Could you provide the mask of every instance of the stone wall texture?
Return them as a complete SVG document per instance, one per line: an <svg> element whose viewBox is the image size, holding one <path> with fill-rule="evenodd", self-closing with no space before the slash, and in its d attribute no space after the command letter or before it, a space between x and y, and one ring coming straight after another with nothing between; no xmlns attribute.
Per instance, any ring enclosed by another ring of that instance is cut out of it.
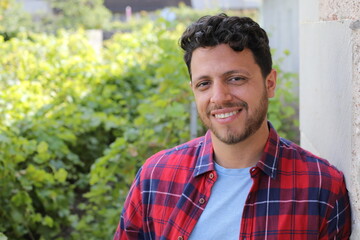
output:
<svg viewBox="0 0 360 240"><path fill-rule="evenodd" d="M348 19L353 20L349 26L352 30L351 42L353 50L352 55L353 62L352 69L352 126L352 153L351 168L352 170L350 176L347 175L348 183L347 183L352 204L353 224L353 233L351 239L360 239L360 0L319 0L319 18L323 21L340 21Z"/></svg>
<svg viewBox="0 0 360 240"><path fill-rule="evenodd" d="M320 20L326 20L324 21L335 20L350 19L357 20L360 16L360 1L358 0L320 0L319 4Z"/></svg>
<svg viewBox="0 0 360 240"><path fill-rule="evenodd" d="M351 180L349 184L349 189L352 202L353 226L353 232L352 239L360 239L360 26L357 27L359 28L353 29L352 42L354 43L353 48L353 82L352 86L353 90L353 108L352 125L353 129L352 140L353 144L352 159L352 163L351 165L353 170L351 176ZM360 20L355 20L358 22L353 25L360 25Z"/></svg>

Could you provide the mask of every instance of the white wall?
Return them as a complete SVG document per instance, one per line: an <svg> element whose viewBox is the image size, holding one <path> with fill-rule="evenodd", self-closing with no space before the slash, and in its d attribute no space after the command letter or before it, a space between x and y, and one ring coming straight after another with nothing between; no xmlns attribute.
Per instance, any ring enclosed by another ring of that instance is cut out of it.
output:
<svg viewBox="0 0 360 240"><path fill-rule="evenodd" d="M282 70L294 73L299 73L299 0L262 0L260 23L269 35L270 45L271 49L277 49L273 57L275 61L278 57L283 57L283 50L289 50L290 54L282 64Z"/></svg>
<svg viewBox="0 0 360 240"><path fill-rule="evenodd" d="M300 5L300 121L301 143L303 147L327 159L344 172L352 204L353 226L352 240L360 240L360 126L360 23L355 22L360 18L360 0L301 0Z"/></svg>
<svg viewBox="0 0 360 240"><path fill-rule="evenodd" d="M323 157L328 159L335 165L343 170L348 177L351 171L350 164L344 164L346 159L351 159L351 138L352 128L351 124L352 108L352 53L350 21L340 22L336 21L330 22L312 22L302 23L300 37L301 46L300 63L300 118L301 142L302 146Z"/></svg>

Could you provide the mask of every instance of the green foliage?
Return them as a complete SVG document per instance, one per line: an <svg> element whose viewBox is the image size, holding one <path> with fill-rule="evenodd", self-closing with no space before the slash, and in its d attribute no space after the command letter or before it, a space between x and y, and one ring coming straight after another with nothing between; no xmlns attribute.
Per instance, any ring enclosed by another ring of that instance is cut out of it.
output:
<svg viewBox="0 0 360 240"><path fill-rule="evenodd" d="M84 32L71 33L59 30L56 35L36 34L20 35L7 41L0 37L0 70L0 239L109 239L114 233L125 197L136 172L146 158L160 150L189 140L189 108L193 98L188 84L189 78L177 41L185 26L181 24L175 25L160 18L155 22L149 22L134 31L115 35L106 43L101 55L97 55L86 39ZM287 129L289 122L285 121L275 122L286 115L286 119L291 119L292 112L281 102L293 100L286 82L291 76L280 71L280 85L285 87L278 90L278 97L273 100L269 115L279 129Z"/></svg>
<svg viewBox="0 0 360 240"><path fill-rule="evenodd" d="M122 134L111 144L102 157L98 158L92 167L90 175L91 190L85 195L90 201L86 208L92 217L82 219L79 224L80 229L89 233L86 239L90 239L95 235L98 239L105 233L110 237L114 229L108 228L118 222L121 203L124 199L136 172L145 159L155 152L175 145L189 139L189 107L191 96L186 69L182 62L181 53L176 44L178 36L183 29L181 26L173 31L168 31L166 22L160 21L153 24L147 24L141 31L117 35L106 45L108 52L104 56L110 65L118 64L125 65L123 76L127 83L124 94L128 96L127 100L121 102L120 106L125 112L121 115L125 118L121 128ZM88 228L89 224L94 225L93 229ZM109 206L103 209L98 206ZM124 42L129 47L124 48ZM114 71L119 71L119 68L114 68ZM98 219L95 223L93 218Z"/></svg>
<svg viewBox="0 0 360 240"><path fill-rule="evenodd" d="M153 21L160 18L168 20L170 26L175 27L179 23L187 25L195 21L202 16L207 15L214 15L223 12L229 15L248 16L256 20L258 16L258 11L254 10L233 10L213 9L195 10L181 2L178 7L169 7L152 12L143 11L139 13L134 14L129 22L114 21L109 25L109 29L116 31L132 31L135 29L141 29L143 25L150 21Z"/></svg>
<svg viewBox="0 0 360 240"><path fill-rule="evenodd" d="M87 99L89 94L103 76L101 63L82 34L70 34L61 31L58 36L34 35L22 38L14 38L0 44L0 54L5 57L0 59L0 74L2 82L0 94L0 119L1 123L0 142L0 186L1 192L0 203L2 207L0 211L0 231L4 232L11 239L52 239L64 237L68 234L65 230L74 224L77 216L77 201L82 198L81 194L87 191L88 187L86 181L90 166L112 140L109 134L102 135L105 131L101 126L107 115L90 105ZM95 137L97 142L92 142ZM85 154L80 154L83 150Z"/></svg>
<svg viewBox="0 0 360 240"><path fill-rule="evenodd" d="M4 234L0 232L0 240L8 240L8 239Z"/></svg>
<svg viewBox="0 0 360 240"><path fill-rule="evenodd" d="M298 97L295 91L297 86L293 83L299 82L295 80L299 77L297 74L284 71L281 69L281 65L286 58L290 53L289 51L284 51L283 56L278 59L275 59L274 67L277 72L277 83L275 95L276 96L269 101L268 117L279 134L282 137L286 138L295 142L295 143L299 143L299 132L298 128L299 124L298 117Z"/></svg>
<svg viewBox="0 0 360 240"><path fill-rule="evenodd" d="M0 35L4 36L5 41L20 34L26 32L44 32L53 33L60 29L68 29L77 30L78 28L87 29L105 29L110 28L112 14L104 5L104 0L46 0L52 10L43 12L34 12L32 16L24 10L23 6L15 0L0 0Z"/></svg>
<svg viewBox="0 0 360 240"><path fill-rule="evenodd" d="M4 36L5 40L6 40L12 37L16 36L17 33L25 31L26 29L30 27L31 18L30 15L24 12L20 4L15 1L17 0L1 0L0 3L0 35Z"/></svg>
<svg viewBox="0 0 360 240"><path fill-rule="evenodd" d="M48 0L52 7L56 9L56 14L53 18L54 24L56 28L61 28L72 29L80 27L87 29L105 29L110 22L111 17L111 13L104 5L104 0Z"/></svg>
<svg viewBox="0 0 360 240"><path fill-rule="evenodd" d="M188 122L189 115L188 107L191 97L186 71L177 42L182 26L168 32L168 22L160 21L155 23L149 23L140 30L135 32L117 35L107 43L101 58L98 57L81 32L73 34L62 31L55 36L43 35L35 35L13 38L0 44L0 54L5 57L0 59L0 122L0 190L0 231L11 239L100 239L109 238L114 232L121 208L121 204L136 171L141 164L150 154L163 148L169 147L189 139Z"/></svg>
<svg viewBox="0 0 360 240"><path fill-rule="evenodd" d="M187 6L184 4L180 3L178 7L173 7L169 8L169 11L173 12L175 15L178 22L186 23L186 25L191 22L195 21L201 17L207 15L214 15L223 12L229 15L230 16L247 16L257 20L258 16L258 11L253 9L245 9L233 10L227 9L229 10L219 9L208 9L198 10L194 11L191 7ZM160 9L159 13L160 15L164 11Z"/></svg>

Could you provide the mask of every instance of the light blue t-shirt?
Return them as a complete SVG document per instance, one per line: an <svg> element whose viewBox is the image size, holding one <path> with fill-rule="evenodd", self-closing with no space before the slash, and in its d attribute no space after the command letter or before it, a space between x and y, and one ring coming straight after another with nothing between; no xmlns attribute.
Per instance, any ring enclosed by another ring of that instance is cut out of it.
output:
<svg viewBox="0 0 360 240"><path fill-rule="evenodd" d="M250 168L234 169L226 169L215 163L215 169L218 175L218 177L211 191L211 195L209 201L206 206L189 238L191 240L210 240L215 239L238 240L239 236L242 216L244 205L250 189L253 183L250 174Z"/></svg>

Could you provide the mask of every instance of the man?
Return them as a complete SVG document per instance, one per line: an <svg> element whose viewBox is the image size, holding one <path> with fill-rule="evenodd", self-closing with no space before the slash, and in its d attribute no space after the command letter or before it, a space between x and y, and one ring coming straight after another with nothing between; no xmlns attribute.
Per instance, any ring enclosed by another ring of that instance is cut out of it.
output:
<svg viewBox="0 0 360 240"><path fill-rule="evenodd" d="M128 195L114 239L176 239L180 240L187 239L196 240L207 239L252 239L256 240L285 239L348 239L351 232L351 222L349 200L342 173L326 161L279 137L267 118L268 99L274 96L277 73L273 70L268 38L264 30L249 18L231 17L221 14L201 18L184 32L181 38L181 46L185 52L184 58L190 74L192 88L200 117L205 126L209 129L206 135L171 149L162 151L150 157L139 171Z"/></svg>

